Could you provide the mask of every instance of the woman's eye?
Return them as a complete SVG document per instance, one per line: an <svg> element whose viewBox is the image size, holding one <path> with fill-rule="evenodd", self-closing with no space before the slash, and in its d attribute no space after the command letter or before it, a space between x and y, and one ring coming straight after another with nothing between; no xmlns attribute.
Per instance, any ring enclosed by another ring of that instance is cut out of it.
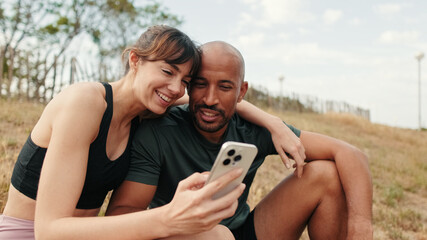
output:
<svg viewBox="0 0 427 240"><path fill-rule="evenodd" d="M182 81L186 88L187 87L188 87L190 83L190 82L186 80L182 80Z"/></svg>
<svg viewBox="0 0 427 240"><path fill-rule="evenodd" d="M172 75L172 72L166 69L162 69L163 72L169 75Z"/></svg>

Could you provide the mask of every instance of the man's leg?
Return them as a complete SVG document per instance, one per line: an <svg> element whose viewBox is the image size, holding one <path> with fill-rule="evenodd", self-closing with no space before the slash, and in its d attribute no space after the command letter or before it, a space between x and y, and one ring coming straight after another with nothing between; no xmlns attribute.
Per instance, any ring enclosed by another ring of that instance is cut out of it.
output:
<svg viewBox="0 0 427 240"><path fill-rule="evenodd" d="M293 174L285 179L268 194L255 208L254 222L256 234L259 240L290 239L299 239L306 225L311 239L344 239L346 235L347 219L347 209L344 194L334 162L330 161L317 160L309 163L304 166L304 171L303 176L299 179Z"/></svg>

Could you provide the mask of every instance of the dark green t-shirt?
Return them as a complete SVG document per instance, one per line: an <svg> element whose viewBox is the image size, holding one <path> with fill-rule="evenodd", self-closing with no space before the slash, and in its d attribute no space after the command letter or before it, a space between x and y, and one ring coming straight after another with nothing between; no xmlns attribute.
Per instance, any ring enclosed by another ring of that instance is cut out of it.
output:
<svg viewBox="0 0 427 240"><path fill-rule="evenodd" d="M208 141L197 131L192 122L187 105L172 108L166 117L144 121L135 134L132 147L130 168L126 180L152 185L157 185L157 190L150 207L157 207L169 203L173 197L179 182L195 172L202 172L210 170L223 142L234 141L255 144L258 149L258 153L244 180L246 188L239 200L239 205L234 216L220 222L231 229L235 229L241 225L249 214L250 209L246 202L251 185L257 170L263 162L266 156L272 154L277 154L268 130L253 124L235 114L230 121L222 142L217 144ZM300 136L300 131L294 127L289 126L296 135Z"/></svg>

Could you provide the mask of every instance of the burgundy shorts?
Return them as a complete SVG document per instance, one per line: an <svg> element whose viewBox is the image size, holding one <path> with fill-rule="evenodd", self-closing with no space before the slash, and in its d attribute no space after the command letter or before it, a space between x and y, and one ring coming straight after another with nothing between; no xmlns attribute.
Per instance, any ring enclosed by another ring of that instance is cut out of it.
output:
<svg viewBox="0 0 427 240"><path fill-rule="evenodd" d="M33 240L35 239L34 232L34 221L21 219L16 218L3 215L0 215L0 239L17 240Z"/></svg>

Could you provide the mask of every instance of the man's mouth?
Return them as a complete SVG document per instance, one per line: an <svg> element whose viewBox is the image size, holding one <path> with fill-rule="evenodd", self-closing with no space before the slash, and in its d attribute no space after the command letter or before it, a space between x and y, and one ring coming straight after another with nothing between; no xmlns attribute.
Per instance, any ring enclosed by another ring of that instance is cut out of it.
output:
<svg viewBox="0 0 427 240"><path fill-rule="evenodd" d="M158 91L156 91L156 94L163 100L168 103L169 103L173 100L167 96L163 94Z"/></svg>
<svg viewBox="0 0 427 240"><path fill-rule="evenodd" d="M194 123L198 129L202 131L211 133L216 132L222 129L228 123L224 110L223 110L214 105L209 106L205 104L193 104L194 107L190 109Z"/></svg>
<svg viewBox="0 0 427 240"><path fill-rule="evenodd" d="M205 122L213 122L217 120L221 115L221 111L219 111L209 108L201 107L197 109L200 114L201 119Z"/></svg>
<svg viewBox="0 0 427 240"><path fill-rule="evenodd" d="M205 115L209 117L214 117L216 114L204 111L201 111L203 115Z"/></svg>

